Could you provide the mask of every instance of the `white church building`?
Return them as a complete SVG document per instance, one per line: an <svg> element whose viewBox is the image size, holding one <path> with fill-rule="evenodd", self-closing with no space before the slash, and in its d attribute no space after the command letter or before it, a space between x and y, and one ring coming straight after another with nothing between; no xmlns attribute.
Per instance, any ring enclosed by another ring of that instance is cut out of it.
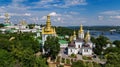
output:
<svg viewBox="0 0 120 67"><path fill-rule="evenodd" d="M93 44L90 40L90 36L89 31L88 31L85 36L84 31L82 26L81 24L80 30L78 32L78 36L77 38L76 33L74 30L74 35L70 37L70 43L68 45L68 50L67 48L68 55L75 54L79 54L87 56L91 56L93 53Z"/></svg>

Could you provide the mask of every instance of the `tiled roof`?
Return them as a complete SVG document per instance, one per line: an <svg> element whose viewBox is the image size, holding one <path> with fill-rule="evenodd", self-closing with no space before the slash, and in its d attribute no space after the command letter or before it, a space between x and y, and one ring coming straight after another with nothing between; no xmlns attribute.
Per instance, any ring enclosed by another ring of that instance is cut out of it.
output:
<svg viewBox="0 0 120 67"><path fill-rule="evenodd" d="M84 42L84 40L82 39L76 39L76 42Z"/></svg>
<svg viewBox="0 0 120 67"><path fill-rule="evenodd" d="M72 41L68 44L68 47L75 47L75 43L76 42Z"/></svg>

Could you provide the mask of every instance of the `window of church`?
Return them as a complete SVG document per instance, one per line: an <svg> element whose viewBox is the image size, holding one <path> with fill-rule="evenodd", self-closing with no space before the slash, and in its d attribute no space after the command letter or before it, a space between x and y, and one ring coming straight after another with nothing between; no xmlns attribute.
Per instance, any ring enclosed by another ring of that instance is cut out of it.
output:
<svg viewBox="0 0 120 67"><path fill-rule="evenodd" d="M78 45L78 48L80 48L80 45Z"/></svg>
<svg viewBox="0 0 120 67"><path fill-rule="evenodd" d="M88 49L85 49L84 52L88 52Z"/></svg>

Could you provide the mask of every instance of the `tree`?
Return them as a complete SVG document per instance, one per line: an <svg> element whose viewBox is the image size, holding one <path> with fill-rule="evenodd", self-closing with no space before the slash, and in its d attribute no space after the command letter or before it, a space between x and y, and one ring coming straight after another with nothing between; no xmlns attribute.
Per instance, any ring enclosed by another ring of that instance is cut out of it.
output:
<svg viewBox="0 0 120 67"><path fill-rule="evenodd" d="M120 51L118 47L111 47L107 48L104 52L104 54L115 53L120 53Z"/></svg>
<svg viewBox="0 0 120 67"><path fill-rule="evenodd" d="M120 49L120 40L116 40L112 43L116 45L116 47L119 47Z"/></svg>
<svg viewBox="0 0 120 67"><path fill-rule="evenodd" d="M46 51L48 56L52 57L54 60L55 58L59 52L60 50L60 45L58 41L58 38L53 36L48 36L46 41L45 42L45 46L44 44L45 51Z"/></svg>
<svg viewBox="0 0 120 67"><path fill-rule="evenodd" d="M35 53L39 51L40 47L39 43L38 42L33 36L33 34L29 33L24 33L18 34L14 33L10 33L8 34L0 34L1 39L0 40L1 44L0 42L0 67L9 67L7 66L12 67L45 67L47 66L46 61L47 60L40 57L36 57L35 54ZM14 39L10 40L11 37L14 37Z"/></svg>
<svg viewBox="0 0 120 67"><path fill-rule="evenodd" d="M94 43L96 43L96 39L93 37L91 37L91 41Z"/></svg>
<svg viewBox="0 0 120 67"><path fill-rule="evenodd" d="M109 39L108 38L103 36L98 36L100 37L96 38L94 51L96 53L94 54L101 55L102 50L103 52L103 47L107 47L106 46L108 43Z"/></svg>
<svg viewBox="0 0 120 67"><path fill-rule="evenodd" d="M76 62L73 62L71 67L85 67L84 63L82 62L84 61L80 61L80 60Z"/></svg>
<svg viewBox="0 0 120 67"><path fill-rule="evenodd" d="M120 54L116 53L110 53L107 55L107 59L106 66L104 67L120 67L120 63L119 65L120 59Z"/></svg>
<svg viewBox="0 0 120 67"><path fill-rule="evenodd" d="M67 35L72 35L73 34L73 30L66 27L56 27L56 31L58 35L62 36Z"/></svg>
<svg viewBox="0 0 120 67"><path fill-rule="evenodd" d="M0 24L0 28L5 26L4 25L4 24Z"/></svg>
<svg viewBox="0 0 120 67"><path fill-rule="evenodd" d="M4 49L0 49L0 66L3 67L9 67L7 66L12 67L13 67L14 63L15 65L14 60L11 54L5 50Z"/></svg>
<svg viewBox="0 0 120 67"><path fill-rule="evenodd" d="M41 57L42 56L39 56L35 57L35 62L34 67L48 67L46 63L47 62L46 59Z"/></svg>
<svg viewBox="0 0 120 67"><path fill-rule="evenodd" d="M35 26L35 24L30 24L28 25L30 29L33 29Z"/></svg>

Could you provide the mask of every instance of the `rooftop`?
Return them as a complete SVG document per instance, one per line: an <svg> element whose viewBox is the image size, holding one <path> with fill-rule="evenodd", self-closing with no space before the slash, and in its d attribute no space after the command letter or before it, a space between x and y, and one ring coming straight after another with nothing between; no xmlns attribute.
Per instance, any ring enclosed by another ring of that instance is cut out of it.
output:
<svg viewBox="0 0 120 67"><path fill-rule="evenodd" d="M64 40L59 40L59 43L62 44L68 44L68 41Z"/></svg>

